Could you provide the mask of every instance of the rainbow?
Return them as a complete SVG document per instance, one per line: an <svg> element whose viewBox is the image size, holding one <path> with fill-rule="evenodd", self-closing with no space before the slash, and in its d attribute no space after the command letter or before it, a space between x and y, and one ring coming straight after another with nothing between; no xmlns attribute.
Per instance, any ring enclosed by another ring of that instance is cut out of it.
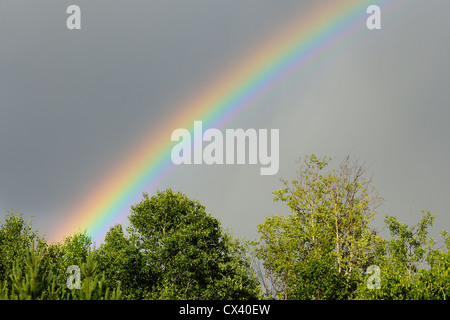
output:
<svg viewBox="0 0 450 320"><path fill-rule="evenodd" d="M193 99L180 103L179 112L164 121L160 121L160 126L151 130L128 154L128 158L122 159L101 181L88 191L86 196L64 215L64 222L49 239L53 241L60 241L64 237L84 229L95 241L99 241L99 236L107 233L108 229L125 217L133 200L145 191L156 187L176 166L171 163L171 149L173 144L170 140L171 132L177 128L193 128L193 120L203 120L203 127L220 127L281 81L294 72L298 72L304 66L320 55L325 54L345 37L358 30L365 29L365 22L367 18L366 9L371 3L380 5L393 1L339 0L328 0L315 4L310 12L303 12L299 18L283 27L276 35L251 52L200 92L196 92Z"/></svg>

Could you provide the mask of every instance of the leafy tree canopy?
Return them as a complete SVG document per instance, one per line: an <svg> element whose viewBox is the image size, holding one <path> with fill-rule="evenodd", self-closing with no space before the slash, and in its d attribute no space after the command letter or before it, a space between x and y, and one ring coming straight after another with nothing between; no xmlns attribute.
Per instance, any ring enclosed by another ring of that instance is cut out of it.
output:
<svg viewBox="0 0 450 320"><path fill-rule="evenodd" d="M150 199L146 193L141 202L133 206L129 219L130 225L131 240L146 257L146 264L153 283L147 298L168 299L253 299L258 297L259 287L256 279L253 275L248 262L244 257L242 247L228 234L223 231L218 220L205 212L205 208L197 201L190 200L187 196L180 193L174 193L170 189L164 192L159 192Z"/></svg>
<svg viewBox="0 0 450 320"><path fill-rule="evenodd" d="M328 165L327 158L320 159L312 154L299 164L298 177L293 181L282 180L284 188L274 191L274 201L284 201L293 213L288 216L272 216L259 226L261 237L256 256L263 260L265 270L278 284L278 289L270 294L286 299L348 299L354 289L363 269L374 261L377 246L381 243L381 238L368 226L375 214L379 199L366 176L366 169L347 158L336 169L325 171Z"/></svg>

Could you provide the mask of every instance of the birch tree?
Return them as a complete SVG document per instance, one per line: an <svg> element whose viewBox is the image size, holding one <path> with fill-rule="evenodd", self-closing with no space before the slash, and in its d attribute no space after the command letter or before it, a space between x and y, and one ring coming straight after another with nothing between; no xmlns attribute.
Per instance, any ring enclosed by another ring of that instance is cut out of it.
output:
<svg viewBox="0 0 450 320"><path fill-rule="evenodd" d="M270 217L258 227L261 237L256 250L258 259L262 259L266 274L270 274L279 283L278 288L284 288L275 294L282 299L338 299L347 298L356 287L357 280L369 265L373 262L378 245L382 240L369 225L373 219L381 199L372 186L365 167L347 157L334 169L326 171L330 158L319 159L314 155L306 157L299 165L296 180L282 180L283 188L274 191L274 200L286 203L292 213L287 216L277 215Z"/></svg>

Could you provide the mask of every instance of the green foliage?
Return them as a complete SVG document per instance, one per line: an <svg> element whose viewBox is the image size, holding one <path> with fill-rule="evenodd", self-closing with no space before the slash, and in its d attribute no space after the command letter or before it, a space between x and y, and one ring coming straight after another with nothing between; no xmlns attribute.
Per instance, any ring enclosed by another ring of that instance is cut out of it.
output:
<svg viewBox="0 0 450 320"><path fill-rule="evenodd" d="M37 232L32 230L31 222L26 222L22 213L16 212L7 212L5 219L0 228L0 282L9 281L9 277L12 273L13 263L15 260L17 265L16 267L21 269L25 268L25 262L26 254L36 241L39 248L45 247L45 242L42 237L39 236Z"/></svg>
<svg viewBox="0 0 450 320"><path fill-rule="evenodd" d="M323 254L319 254L319 252L312 253L305 257L301 264L296 264L293 269L293 277L287 280L287 285L286 296L291 298L292 297L303 300L310 299L343 299L343 293L348 285L348 280L341 272L340 274L334 264L334 258L328 251Z"/></svg>
<svg viewBox="0 0 450 320"><path fill-rule="evenodd" d="M347 158L335 169L327 170L329 159L310 155L299 165L298 176L292 181L282 180L283 188L274 191L274 201L284 202L292 213L285 216L277 215L268 217L258 228L260 240L251 242L234 239L231 234L223 230L218 219L205 212L205 207L180 192L176 193L169 189L150 197L144 193L142 201L131 207L130 226L125 234L121 225L111 227L102 244L96 249L86 232L78 232L57 243L48 244L19 213L7 212L5 220L0 227L0 299L71 300L144 299L254 299L265 298L288 299L447 299L450 294L450 237L446 231L441 232L442 241L438 242L428 236L436 216L424 210L422 219L415 225L409 226L400 222L394 216L386 216L385 223L391 238L383 239L370 227L379 199L366 176L365 169ZM80 289L68 287L68 278L77 275L67 273L69 266L79 266ZM366 272L371 265L379 266L380 288L368 286L368 280L375 276Z"/></svg>
<svg viewBox="0 0 450 320"><path fill-rule="evenodd" d="M396 217L387 216L385 221L391 234L391 239L389 242L388 253L395 264L406 269L409 277L416 273L420 264L424 263L429 254L433 251L432 247L436 244L433 238L427 239L428 231L427 229L433 225L433 222L436 217L427 212L422 211L423 217L415 227L410 227L397 221Z"/></svg>
<svg viewBox="0 0 450 320"><path fill-rule="evenodd" d="M12 264L12 272L10 276L10 282L5 281L4 285L0 291L0 296L2 299L21 300L41 300L49 298L53 299L57 298L61 291L61 287L56 285L56 279L51 271L48 272L47 264L43 257L44 255L44 249L35 250L34 246L26 252L25 265L24 272L20 265L21 259L16 259Z"/></svg>
<svg viewBox="0 0 450 320"><path fill-rule="evenodd" d="M90 237L86 235L86 232L78 232L71 236L65 238L63 243L62 250L63 255L62 256L62 260L68 265L80 265L86 261L92 244L92 241Z"/></svg>
<svg viewBox="0 0 450 320"><path fill-rule="evenodd" d="M103 244L94 252L95 258L99 265L99 269L105 272L106 281L105 282L108 287L113 287L120 281L124 298L129 299L142 299L146 290L150 290L152 282L151 275L146 264L146 259L139 250L124 233L121 225L116 225L110 229L106 236Z"/></svg>
<svg viewBox="0 0 450 320"><path fill-rule="evenodd" d="M94 260L94 256L89 251L86 257L86 261L82 263L80 267L81 273L81 289L70 289L71 293L67 297L68 299L75 300L120 300L122 295L120 280L114 285L114 289L110 292L110 287L106 285L105 276L105 271L101 272L98 267L98 263Z"/></svg>
<svg viewBox="0 0 450 320"><path fill-rule="evenodd" d="M45 248L35 250L34 246L26 252L25 263L23 270L20 266L20 259L16 259L13 263L10 281L4 281L0 289L0 298L12 300L114 300L121 299L120 281L112 291L109 286L105 286L105 278L104 273L100 273L97 267L97 263L93 260L92 255L88 252L86 259L81 265L81 288L69 290L66 286L66 278L62 283L60 278L54 274L49 266L50 260L46 259Z"/></svg>
<svg viewBox="0 0 450 320"><path fill-rule="evenodd" d="M391 235L391 240L385 241L384 250L378 254L376 264L381 268L381 288L377 290L371 290L366 287L365 282L361 283L355 295L355 299L370 299L403 300L408 299L421 300L447 299L450 293L450 238L445 230L441 232L447 251L433 248L436 242L433 238L428 238L428 231L436 217L428 212L422 211L423 216L416 226L409 226L398 221L395 217L387 216L385 220ZM422 264L425 268L419 268Z"/></svg>
<svg viewBox="0 0 450 320"><path fill-rule="evenodd" d="M52 271L59 283L64 283L67 278L66 270L71 265L76 265L80 266L87 261L87 257L91 249L92 240L87 236L85 232L79 232L64 238L62 242L46 245L46 249L44 253L44 258L47 263L48 269Z"/></svg>
<svg viewBox="0 0 450 320"><path fill-rule="evenodd" d="M320 160L313 154L300 164L297 179L290 182L282 180L284 188L274 191L274 201L284 201L293 213L287 217L277 216L270 217L258 227L261 236L256 253L257 257L262 260L266 275L268 274L279 284L277 290L268 294L284 299L348 299L355 288L362 270L375 259L375 253L382 240L368 225L373 218L379 197L372 195L373 188L365 177L365 169L350 161L347 157L337 170L323 172L328 165L326 157Z"/></svg>
<svg viewBox="0 0 450 320"><path fill-rule="evenodd" d="M259 289L258 284L249 267L249 263L244 257L238 244L232 241L231 237L222 231L219 221L205 212L205 208L197 201L189 200L187 196L180 193L173 193L170 189L165 192L159 192L151 198L145 193L143 201L132 207L132 213L129 218L130 224L131 239L146 258L146 266L151 279L151 289L147 294L147 298L154 299L254 299L258 297Z"/></svg>
<svg viewBox="0 0 450 320"><path fill-rule="evenodd" d="M259 297L260 290L258 282L251 269L245 246L221 229L219 221L206 213L198 202L189 200L185 195L168 190L149 199L146 193L142 202L132 207L130 236L125 235L120 224L111 228L101 246L91 252L91 240L86 234L80 232L66 238L61 242L48 245L37 237L37 233L31 233L31 225L26 225L21 216L8 216L5 224L1 229L3 277L0 288L0 296L5 299L67 299L72 300L111 299L255 299ZM70 265L79 266L81 271L81 288L68 289L65 284L70 275L65 272ZM30 245L35 238L39 240L38 250Z"/></svg>

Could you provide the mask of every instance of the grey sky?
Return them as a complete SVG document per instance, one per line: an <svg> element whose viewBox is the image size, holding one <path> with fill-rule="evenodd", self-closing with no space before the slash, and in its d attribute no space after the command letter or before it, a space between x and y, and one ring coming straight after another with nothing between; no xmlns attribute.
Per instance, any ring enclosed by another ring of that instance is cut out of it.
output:
<svg viewBox="0 0 450 320"><path fill-rule="evenodd" d="M144 129L154 126L165 116L179 112L178 99L199 92L227 66L267 39L271 32L293 17L298 17L317 1L284 0L98 1L37 1L3 0L0 7L0 218L9 209L21 211L28 217L34 216L33 224L40 232L51 232L66 209L83 196L130 147ZM189 166L177 168L159 187L179 190L206 205L207 209L238 236L256 237L256 226L271 214L288 212L284 206L273 203L271 192L280 187L279 178L295 176L295 159L312 153L330 156L339 161L348 153L368 163L377 189L387 201L379 208L378 227L387 212L407 222L410 209L416 222L421 208L438 214L434 236L441 229L450 230L450 216L446 203L450 188L450 125L450 107L449 19L450 3L445 0L409 0L403 9L401 4L394 12L382 12L382 31L362 31L358 38L317 64L306 76L300 70L278 85L227 126L231 128L280 128L280 170L277 176L259 176L259 166ZM71 4L80 5L82 12L82 31L66 30L66 8ZM155 190L141 190L152 194Z"/></svg>

